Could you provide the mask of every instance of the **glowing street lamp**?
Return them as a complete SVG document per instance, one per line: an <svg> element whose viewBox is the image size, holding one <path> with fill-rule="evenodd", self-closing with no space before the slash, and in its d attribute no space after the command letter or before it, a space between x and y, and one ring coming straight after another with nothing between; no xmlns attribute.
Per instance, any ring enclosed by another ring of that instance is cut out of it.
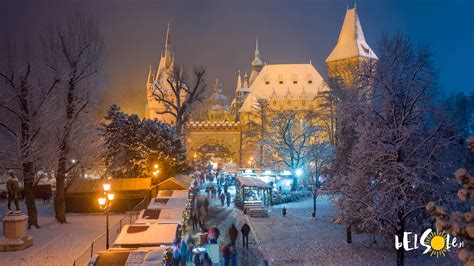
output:
<svg viewBox="0 0 474 266"><path fill-rule="evenodd" d="M109 249L109 213L112 203L112 202L115 198L115 194L110 191L111 189L111 184L107 182L103 184L103 195L98 198L98 202L100 206L100 209L105 211L106 215L106 249Z"/></svg>
<svg viewBox="0 0 474 266"><path fill-rule="evenodd" d="M154 164L153 168L154 166L154 169L158 169L158 164Z"/></svg>
<svg viewBox="0 0 474 266"><path fill-rule="evenodd" d="M106 182L107 183L103 183L103 188L104 192L106 192L110 191L111 187L111 184Z"/></svg>

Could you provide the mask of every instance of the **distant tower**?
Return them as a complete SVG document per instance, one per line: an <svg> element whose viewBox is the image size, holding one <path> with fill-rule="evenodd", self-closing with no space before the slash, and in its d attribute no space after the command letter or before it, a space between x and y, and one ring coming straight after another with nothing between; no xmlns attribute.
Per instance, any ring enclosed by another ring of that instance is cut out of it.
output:
<svg viewBox="0 0 474 266"><path fill-rule="evenodd" d="M256 48L254 54L254 60L251 62L252 70L250 77L249 84L251 85L258 75L259 73L262 69L264 65L260 58L260 54L258 44L258 38L256 41Z"/></svg>
<svg viewBox="0 0 474 266"><path fill-rule="evenodd" d="M162 88L169 97L167 97L170 101L174 102L176 101L172 94L172 90L167 81L170 75L174 68L174 56L172 52L170 30L170 25L168 24L166 35L165 46L164 53L161 53L160 60L157 69L156 73L153 77L152 73L151 66L149 71L147 83L147 94L146 117L150 119L157 119L162 121L166 123L173 124L175 123L175 118L170 114L159 114L167 109L164 104L157 101L153 95L153 92L157 93L156 86Z"/></svg>
<svg viewBox="0 0 474 266"><path fill-rule="evenodd" d="M356 12L356 8L355 7L351 9L347 9L344 20L336 46L329 55L326 60L328 76L334 78L339 77L347 86L353 82L352 69L357 68L362 60L377 60L377 57L373 51L366 42L359 18Z"/></svg>

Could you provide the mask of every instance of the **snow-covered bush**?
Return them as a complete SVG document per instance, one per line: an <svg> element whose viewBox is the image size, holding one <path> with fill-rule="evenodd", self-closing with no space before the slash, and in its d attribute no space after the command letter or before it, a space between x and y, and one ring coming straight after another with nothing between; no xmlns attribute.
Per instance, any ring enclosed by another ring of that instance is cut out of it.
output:
<svg viewBox="0 0 474 266"><path fill-rule="evenodd" d="M107 122L102 124L102 130L105 143L102 157L107 168L108 173L113 177L119 178L134 177L146 177L151 175L153 164L159 164L160 176L166 177L172 176L178 173L184 173L189 169L185 154L185 148L180 137L177 136L173 127L157 120L140 119L137 115L129 115L121 111L119 106L113 104L105 118Z"/></svg>

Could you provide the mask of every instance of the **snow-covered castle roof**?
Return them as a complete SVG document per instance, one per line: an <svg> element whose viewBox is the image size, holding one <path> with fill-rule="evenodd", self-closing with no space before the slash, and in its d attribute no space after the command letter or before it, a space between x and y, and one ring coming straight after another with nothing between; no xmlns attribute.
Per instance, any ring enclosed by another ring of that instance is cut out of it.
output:
<svg viewBox="0 0 474 266"><path fill-rule="evenodd" d="M317 96L320 92L328 90L322 77L312 64L266 64L263 68L255 80L250 87L250 93L243 105L240 111L250 111L258 99L265 99L269 100L274 97L281 98L288 97L289 92L293 98L304 96L305 98L312 99Z"/></svg>
<svg viewBox="0 0 474 266"><path fill-rule="evenodd" d="M327 58L325 62L335 61L348 58L355 57L363 57L377 59L377 57L373 51L366 42L361 24L355 8L347 10L337 43L335 47Z"/></svg>

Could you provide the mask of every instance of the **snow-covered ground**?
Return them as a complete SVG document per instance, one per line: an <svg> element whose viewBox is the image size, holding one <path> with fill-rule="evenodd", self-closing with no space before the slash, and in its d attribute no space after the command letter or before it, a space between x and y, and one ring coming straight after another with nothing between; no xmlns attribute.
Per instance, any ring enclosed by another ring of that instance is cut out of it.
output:
<svg viewBox="0 0 474 266"><path fill-rule="evenodd" d="M272 265L396 265L396 253L392 242L386 243L379 239L377 244L371 244L370 237L366 235L358 235L353 233L353 244L345 244L345 229L343 225L336 225L331 223L334 213L334 208L326 196L320 196L317 203L317 219L311 217L313 202L312 198L299 202L285 204L287 211L286 217L282 216L281 209L283 205L274 206L269 218L260 218L250 219L263 252ZM448 257L437 258L413 252L407 252L406 265L457 265L456 261Z"/></svg>
<svg viewBox="0 0 474 266"><path fill-rule="evenodd" d="M40 229L31 228L27 233L33 237L33 245L26 250L14 252L4 252L0 253L0 265L72 265L75 258L96 238L105 231L105 219L104 215L98 214L67 214L68 224L60 224L55 221L54 214L53 205L43 205L43 201L36 201L38 209ZM0 201L0 217L4 216L7 210L5 201ZM112 214L110 217L110 225L115 224L123 215ZM22 201L21 206L26 214L26 207ZM3 236L3 225L0 232Z"/></svg>

